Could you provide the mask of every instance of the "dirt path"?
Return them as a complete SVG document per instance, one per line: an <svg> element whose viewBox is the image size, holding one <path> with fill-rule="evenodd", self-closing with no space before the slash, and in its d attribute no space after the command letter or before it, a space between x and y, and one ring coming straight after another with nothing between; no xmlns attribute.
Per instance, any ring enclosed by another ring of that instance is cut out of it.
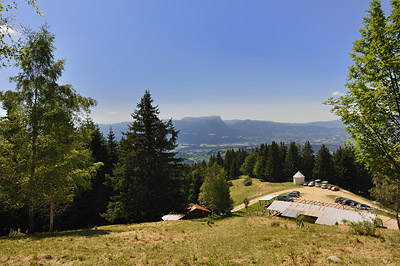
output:
<svg viewBox="0 0 400 266"><path fill-rule="evenodd" d="M269 194L270 195L275 195L284 194L288 192L296 190L299 191L302 199L319 201L331 203L335 201L328 195L333 195L339 197L347 198L355 201L369 205L374 208L378 209L380 208L376 205L366 201L362 198L354 195L345 190L336 191L332 191L315 187L309 187L301 187L293 188ZM377 216L382 219L385 227L392 229L398 229L396 220L390 218L382 215ZM241 204L237 206L231 211L237 211L245 208L244 204ZM251 200L249 205L256 203L262 197L258 197L258 198Z"/></svg>

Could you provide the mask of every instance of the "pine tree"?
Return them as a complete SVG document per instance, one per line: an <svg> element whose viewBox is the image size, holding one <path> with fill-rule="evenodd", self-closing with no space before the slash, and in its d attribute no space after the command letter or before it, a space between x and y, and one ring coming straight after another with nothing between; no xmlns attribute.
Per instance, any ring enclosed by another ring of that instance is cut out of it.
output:
<svg viewBox="0 0 400 266"><path fill-rule="evenodd" d="M273 141L269 147L268 152L268 156L265 171L265 181L276 182L281 182L280 178L282 177L282 160L280 155L280 151L279 147L277 143Z"/></svg>
<svg viewBox="0 0 400 266"><path fill-rule="evenodd" d="M312 178L312 174L314 167L315 163L315 159L314 152L312 149L312 147L309 141L306 141L301 151L301 166L300 171L305 175L306 179L311 180Z"/></svg>
<svg viewBox="0 0 400 266"><path fill-rule="evenodd" d="M313 175L315 178L325 180L331 182L335 182L335 171L333 163L332 156L328 148L323 144L322 145L320 149L317 154L316 159L315 166L313 170Z"/></svg>
<svg viewBox="0 0 400 266"><path fill-rule="evenodd" d="M300 156L299 150L295 142L291 140L285 159L284 168L285 178L286 180L290 180L295 173L300 170L301 159Z"/></svg>
<svg viewBox="0 0 400 266"><path fill-rule="evenodd" d="M178 154L175 151L178 132L173 126L172 121L164 122L158 117L159 113L158 106L153 106L153 101L149 91L146 91L136 109L132 115L133 121L127 132L123 133L123 137L120 142L119 155L119 160L114 171L114 175L112 181L116 195L109 204L105 217L111 221L134 222L153 221L160 220L161 216L175 209L180 209L185 202L184 196L181 192L182 182L182 159L174 157Z"/></svg>

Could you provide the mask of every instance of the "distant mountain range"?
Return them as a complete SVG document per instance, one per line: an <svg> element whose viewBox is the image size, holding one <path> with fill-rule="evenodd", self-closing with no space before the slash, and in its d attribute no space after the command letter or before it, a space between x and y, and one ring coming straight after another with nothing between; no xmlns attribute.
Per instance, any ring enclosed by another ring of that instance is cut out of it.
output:
<svg viewBox="0 0 400 266"><path fill-rule="evenodd" d="M283 123L267 121L247 120L223 120L218 116L210 116L206 117L187 117L180 120L172 120L176 129L181 130L177 141L180 149L202 147L226 147L257 146L263 143L269 143L273 141L282 141L287 143L291 141L301 144L308 140L315 145L325 144L331 146L339 146L347 139L348 135L342 124L339 120L323 122L299 123ZM126 132L131 121L113 124L99 124L100 129L104 135L107 135L111 126L117 139L122 137L122 132Z"/></svg>

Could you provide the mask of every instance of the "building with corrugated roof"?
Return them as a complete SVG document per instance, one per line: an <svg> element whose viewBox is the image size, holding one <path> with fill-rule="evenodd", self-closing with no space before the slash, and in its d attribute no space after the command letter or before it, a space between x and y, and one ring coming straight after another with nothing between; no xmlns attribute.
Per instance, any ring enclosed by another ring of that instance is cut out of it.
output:
<svg viewBox="0 0 400 266"><path fill-rule="evenodd" d="M305 215L306 221L321 224L328 225L343 224L343 219L350 221L357 222L361 222L367 220L374 220L376 217L376 215L371 213L365 212L342 209L321 205L305 204L305 203L281 201L275 200L267 209L272 212L276 213L283 217L294 218L300 214Z"/></svg>

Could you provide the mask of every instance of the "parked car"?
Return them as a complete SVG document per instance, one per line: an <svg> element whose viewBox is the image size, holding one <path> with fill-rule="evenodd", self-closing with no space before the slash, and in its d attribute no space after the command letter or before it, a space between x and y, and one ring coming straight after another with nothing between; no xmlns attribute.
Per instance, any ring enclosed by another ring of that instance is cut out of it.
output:
<svg viewBox="0 0 400 266"><path fill-rule="evenodd" d="M341 203L342 200L343 202L344 198L340 197L335 197L334 201L335 199L335 203Z"/></svg>
<svg viewBox="0 0 400 266"><path fill-rule="evenodd" d="M339 202L337 203L343 204L343 200L344 201L348 199L340 197Z"/></svg>
<svg viewBox="0 0 400 266"><path fill-rule="evenodd" d="M307 181L303 183L303 186L308 186L309 182L308 183Z"/></svg>
<svg viewBox="0 0 400 266"><path fill-rule="evenodd" d="M314 186L315 184L315 182L314 181L310 181L308 185L310 187Z"/></svg>
<svg viewBox="0 0 400 266"><path fill-rule="evenodd" d="M339 188L335 187L333 187L332 186L331 191L339 191Z"/></svg>
<svg viewBox="0 0 400 266"><path fill-rule="evenodd" d="M328 191L329 189L330 191L333 186L332 185L328 185L327 187Z"/></svg>
<svg viewBox="0 0 400 266"><path fill-rule="evenodd" d="M371 210L371 207L369 205L358 203L360 204L357 204L356 208L363 210Z"/></svg>
<svg viewBox="0 0 400 266"><path fill-rule="evenodd" d="M348 199L345 199L341 201L341 204L346 205L350 205L350 204L352 201Z"/></svg>
<svg viewBox="0 0 400 266"><path fill-rule="evenodd" d="M287 195L288 195L292 197L299 197L300 196L300 192L298 191L293 191L286 194Z"/></svg>
<svg viewBox="0 0 400 266"><path fill-rule="evenodd" d="M292 197L288 195L284 195L285 194L281 195L278 195L277 199L283 201L294 201Z"/></svg>
<svg viewBox="0 0 400 266"><path fill-rule="evenodd" d="M321 183L315 183L315 187L321 187Z"/></svg>
<svg viewBox="0 0 400 266"><path fill-rule="evenodd" d="M321 187L323 189L327 189L328 184L327 186L327 184L322 184Z"/></svg>
<svg viewBox="0 0 400 266"><path fill-rule="evenodd" d="M353 207L354 209L359 203L355 201L354 201L352 201L349 206Z"/></svg>

